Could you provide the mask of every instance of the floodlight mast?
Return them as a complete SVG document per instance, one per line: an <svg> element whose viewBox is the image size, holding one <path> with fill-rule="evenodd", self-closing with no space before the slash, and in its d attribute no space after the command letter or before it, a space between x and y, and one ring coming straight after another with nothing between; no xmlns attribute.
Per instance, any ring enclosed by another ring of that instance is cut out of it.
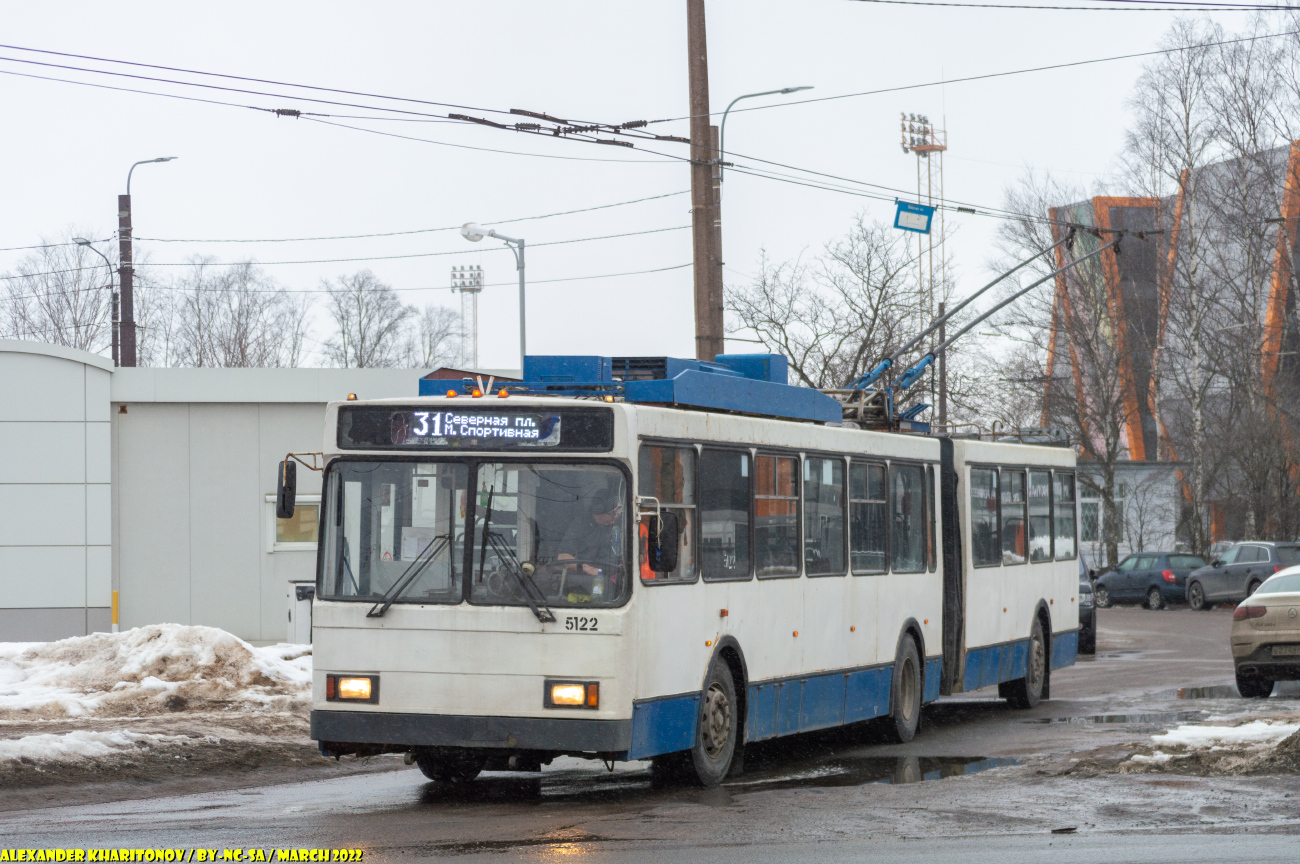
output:
<svg viewBox="0 0 1300 864"><path fill-rule="evenodd" d="M923 358L904 373L896 385L900 390L909 388L936 359L936 357L962 336L997 312L1024 295L1034 288L1111 248L1116 247L1122 239L1122 235L1110 242L1039 279L1015 293L982 314L927 354Z"/></svg>
<svg viewBox="0 0 1300 864"><path fill-rule="evenodd" d="M917 336L884 359L869 372L848 384L846 389L862 389L872 384L888 371L899 359L918 345L929 335L937 330L950 319L982 294L1024 267L1072 239L1075 233L1072 228L1067 236L1051 246L1044 249L1000 275L936 319Z"/></svg>

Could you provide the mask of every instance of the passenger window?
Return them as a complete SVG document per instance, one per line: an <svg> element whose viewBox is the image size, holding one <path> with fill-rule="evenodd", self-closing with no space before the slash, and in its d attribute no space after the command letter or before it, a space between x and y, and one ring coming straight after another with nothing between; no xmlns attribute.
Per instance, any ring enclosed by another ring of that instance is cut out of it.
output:
<svg viewBox="0 0 1300 864"><path fill-rule="evenodd" d="M798 511L798 458L759 455L756 460L755 529L755 559L757 575L761 577L798 575L800 571Z"/></svg>
<svg viewBox="0 0 1300 864"><path fill-rule="evenodd" d="M1029 518L1029 549L1031 562L1051 561L1053 556L1051 512L1051 476L1049 472L1030 471L1029 476L1028 504Z"/></svg>
<svg viewBox="0 0 1300 864"><path fill-rule="evenodd" d="M892 515L891 547L891 568L893 572L922 572L925 568L925 539L924 520L926 511L922 467L909 465L892 465L891 470L891 493Z"/></svg>
<svg viewBox="0 0 1300 864"><path fill-rule="evenodd" d="M1156 556L1143 556L1138 562L1135 569L1140 570L1146 570L1153 569L1156 565Z"/></svg>
<svg viewBox="0 0 1300 864"><path fill-rule="evenodd" d="M1025 473L1021 471L1002 470L1001 474L1002 486L1002 561L1004 565L1016 565L1025 563L1028 559L1027 548L1026 504L1025 489Z"/></svg>
<svg viewBox="0 0 1300 864"><path fill-rule="evenodd" d="M880 573L887 570L887 521L888 507L884 465L855 463L850 468L850 525L851 565L853 574Z"/></svg>
<svg viewBox="0 0 1300 864"><path fill-rule="evenodd" d="M1001 563L998 517L998 476L996 470L971 468L970 473L970 509L972 559L975 566L993 566Z"/></svg>
<svg viewBox="0 0 1300 864"><path fill-rule="evenodd" d="M1235 563L1241 563L1238 559L1244 547L1234 546L1225 551L1220 559L1220 563L1224 565Z"/></svg>
<svg viewBox="0 0 1300 864"><path fill-rule="evenodd" d="M805 568L808 575L844 575L845 569L844 462L839 459L809 457L804 460Z"/></svg>
<svg viewBox="0 0 1300 864"><path fill-rule="evenodd" d="M1122 572L1126 572L1135 569L1138 559L1136 556L1130 556L1123 561L1118 567L1117 569Z"/></svg>
<svg viewBox="0 0 1300 864"><path fill-rule="evenodd" d="M1071 473L1054 472L1053 477L1053 492L1052 509L1055 528L1054 535L1055 556L1057 560L1075 559L1076 552L1075 476Z"/></svg>
<svg viewBox="0 0 1300 864"><path fill-rule="evenodd" d="M1248 546L1242 548L1242 552L1238 556L1236 563L1240 564L1245 563L1254 563L1267 560L1267 553L1260 547Z"/></svg>
<svg viewBox="0 0 1300 864"><path fill-rule="evenodd" d="M644 445L640 448L638 480L639 495L657 498L663 512L677 514L680 532L678 566L673 572L661 573L650 570L647 554L649 523L654 518L652 510L642 509L642 522L639 528L640 574L643 581L652 582L678 581L693 582L697 575L697 564L695 556L695 452L693 448Z"/></svg>
<svg viewBox="0 0 1300 864"><path fill-rule="evenodd" d="M702 573L705 580L750 579L750 458L749 453L706 449L699 456L698 471L700 491L699 500L701 537L700 541Z"/></svg>

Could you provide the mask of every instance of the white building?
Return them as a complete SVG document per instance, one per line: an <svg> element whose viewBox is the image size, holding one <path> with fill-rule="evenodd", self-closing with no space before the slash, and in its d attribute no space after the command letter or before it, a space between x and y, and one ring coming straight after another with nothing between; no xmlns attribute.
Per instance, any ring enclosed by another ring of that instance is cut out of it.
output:
<svg viewBox="0 0 1300 864"><path fill-rule="evenodd" d="M275 520L276 465L287 453L322 450L325 403L354 393L363 398L415 396L423 369L182 369L116 368L99 355L39 343L0 340L0 641L37 641L110 630L115 595L121 629L158 622L213 625L252 641L283 641L287 633L287 583L315 579L315 513L321 475L299 468L299 508L294 520Z"/></svg>

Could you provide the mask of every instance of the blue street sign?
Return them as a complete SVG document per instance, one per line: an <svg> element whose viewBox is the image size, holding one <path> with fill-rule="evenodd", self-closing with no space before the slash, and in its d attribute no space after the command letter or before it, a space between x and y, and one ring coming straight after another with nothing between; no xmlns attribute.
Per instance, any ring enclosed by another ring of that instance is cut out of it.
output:
<svg viewBox="0 0 1300 864"><path fill-rule="evenodd" d="M930 234L932 218L935 212L935 208L930 206L902 201L898 201L894 227L902 230L926 234Z"/></svg>

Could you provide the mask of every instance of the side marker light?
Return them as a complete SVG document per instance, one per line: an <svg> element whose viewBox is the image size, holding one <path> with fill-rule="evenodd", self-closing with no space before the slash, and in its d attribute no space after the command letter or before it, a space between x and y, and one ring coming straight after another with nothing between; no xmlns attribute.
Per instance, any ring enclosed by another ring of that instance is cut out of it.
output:
<svg viewBox="0 0 1300 864"><path fill-rule="evenodd" d="M481 390L476 388L472 391L471 396L474 398L478 398L482 397L483 393Z"/></svg>
<svg viewBox="0 0 1300 864"><path fill-rule="evenodd" d="M449 389L445 395L449 398L454 398L460 394L455 390Z"/></svg>
<svg viewBox="0 0 1300 864"><path fill-rule="evenodd" d="M356 401L358 397L356 393L348 393L346 399L348 401Z"/></svg>
<svg viewBox="0 0 1300 864"><path fill-rule="evenodd" d="M506 389L502 388L498 393L498 398L508 398L509 394Z"/></svg>

